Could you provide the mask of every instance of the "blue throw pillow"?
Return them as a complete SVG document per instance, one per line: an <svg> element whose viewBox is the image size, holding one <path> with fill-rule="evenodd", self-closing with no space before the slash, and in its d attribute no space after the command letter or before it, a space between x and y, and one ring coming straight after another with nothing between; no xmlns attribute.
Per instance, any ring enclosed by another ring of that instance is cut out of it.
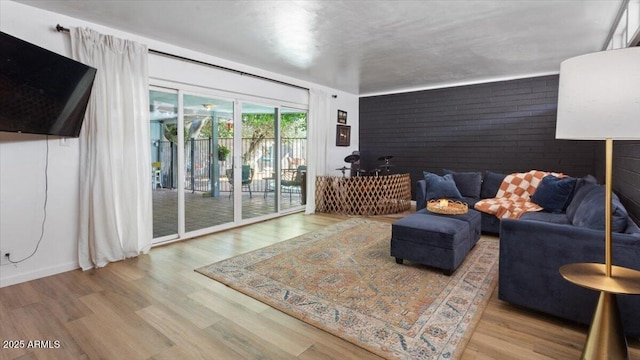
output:
<svg viewBox="0 0 640 360"><path fill-rule="evenodd" d="M548 175L544 177L531 198L532 202L539 205L547 212L557 213L565 211L569 203L569 200L574 190L577 179L569 177L565 178L560 178L552 175Z"/></svg>
<svg viewBox="0 0 640 360"><path fill-rule="evenodd" d="M452 175L456 186L462 196L475 199L479 199L481 190L482 178L482 174L479 172L456 172L451 170L443 169L443 173Z"/></svg>
<svg viewBox="0 0 640 360"><path fill-rule="evenodd" d="M605 230L605 192L606 190L604 185L597 185L586 195L578 207L572 220L573 226L579 226L597 230ZM628 213L615 194L612 194L612 232L616 232L620 233L624 232L627 226Z"/></svg>
<svg viewBox="0 0 640 360"><path fill-rule="evenodd" d="M448 174L441 176L425 171L423 174L426 181L426 200L428 201L433 199L450 198L458 199L463 198L457 188L453 178L451 174Z"/></svg>

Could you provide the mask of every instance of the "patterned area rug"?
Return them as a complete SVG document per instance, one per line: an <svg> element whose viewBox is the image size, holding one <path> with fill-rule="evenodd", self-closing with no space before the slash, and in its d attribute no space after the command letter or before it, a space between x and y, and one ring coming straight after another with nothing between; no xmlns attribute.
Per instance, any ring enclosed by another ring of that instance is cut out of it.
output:
<svg viewBox="0 0 640 360"><path fill-rule="evenodd" d="M197 271L299 319L349 341L383 357L391 359L448 359L460 356L496 285L498 260L498 240L482 237L457 271L450 277L428 267L407 262L399 266L389 254L391 224L364 219L350 219L327 228L201 268Z"/></svg>

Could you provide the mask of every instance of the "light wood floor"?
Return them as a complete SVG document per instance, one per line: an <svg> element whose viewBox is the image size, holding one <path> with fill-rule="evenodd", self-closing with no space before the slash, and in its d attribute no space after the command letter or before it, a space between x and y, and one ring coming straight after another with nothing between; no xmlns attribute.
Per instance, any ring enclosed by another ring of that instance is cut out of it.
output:
<svg viewBox="0 0 640 360"><path fill-rule="evenodd" d="M32 340L51 341L45 345L59 345L59 349L0 349L0 359L380 359L374 355L356 346L295 319L194 272L195 268L321 228L341 220L339 216L294 214L286 217L153 249L149 255L112 264L104 268L85 272L75 271L0 289L0 339L4 342L8 340L24 340L27 347ZM585 338L586 328L517 308L498 300L495 292L463 355L463 359L578 359ZM631 345L631 359L640 359L640 346L636 340ZM391 222L396 219L377 219Z"/></svg>

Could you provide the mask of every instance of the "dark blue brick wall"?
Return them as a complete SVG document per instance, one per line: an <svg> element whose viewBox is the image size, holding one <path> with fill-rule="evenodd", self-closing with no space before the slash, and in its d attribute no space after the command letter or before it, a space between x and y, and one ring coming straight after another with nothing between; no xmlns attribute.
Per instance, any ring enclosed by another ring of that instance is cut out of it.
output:
<svg viewBox="0 0 640 360"><path fill-rule="evenodd" d="M368 171L381 163L376 160L380 155L393 155L394 172L409 172L413 182L422 177L423 170L441 174L443 168L461 171L490 170L503 173L526 171L533 169L562 172L572 176L583 176L587 174L602 175L597 161L596 150L602 148L594 141L555 140L555 126L557 106L558 75L548 76L457 87L360 98L360 136L361 166Z"/></svg>

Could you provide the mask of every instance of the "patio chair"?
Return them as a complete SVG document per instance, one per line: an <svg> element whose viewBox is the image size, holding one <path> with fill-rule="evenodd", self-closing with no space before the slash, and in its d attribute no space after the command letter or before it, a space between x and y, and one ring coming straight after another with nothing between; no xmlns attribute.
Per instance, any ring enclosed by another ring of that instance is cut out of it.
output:
<svg viewBox="0 0 640 360"><path fill-rule="evenodd" d="M290 195L290 201L292 198L292 193L297 190L297 192L302 196L301 190L303 183L303 173L305 173L307 169L307 165L300 165L295 169L283 169L281 179L281 187L282 191L287 191Z"/></svg>
<svg viewBox="0 0 640 360"><path fill-rule="evenodd" d="M241 186L247 186L251 199L252 195L251 184L253 179L254 169L247 165L242 165L242 175ZM226 170L226 174L229 181L231 187L229 197L230 199L234 191L233 180L233 168Z"/></svg>
<svg viewBox="0 0 640 360"><path fill-rule="evenodd" d="M151 175L152 183L152 190L156 190L157 186L158 186L163 189L162 178L162 163L160 162L152 162L152 177Z"/></svg>

